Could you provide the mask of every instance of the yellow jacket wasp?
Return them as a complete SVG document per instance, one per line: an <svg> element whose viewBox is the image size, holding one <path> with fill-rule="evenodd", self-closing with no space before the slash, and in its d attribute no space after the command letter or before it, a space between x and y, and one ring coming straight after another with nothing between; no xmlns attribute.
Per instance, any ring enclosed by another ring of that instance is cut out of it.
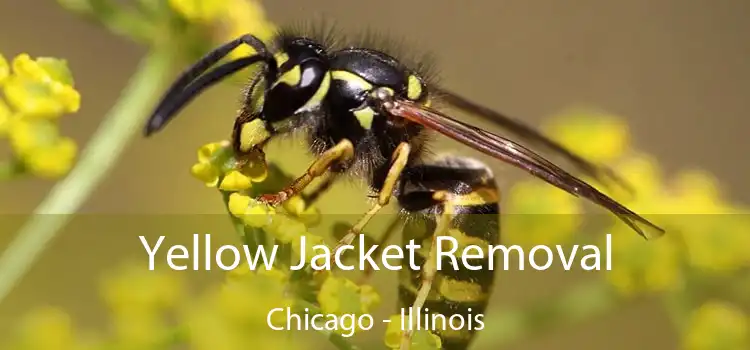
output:
<svg viewBox="0 0 750 350"><path fill-rule="evenodd" d="M499 239L499 194L491 171L480 161L455 155L426 160L424 149L427 132L434 131L523 170L575 196L580 196L609 210L645 238L663 235L663 230L533 151L511 140L459 121L431 106L438 101L494 121L518 137L564 156L585 174L600 181L607 177L621 182L612 172L587 161L523 124L430 83L426 71L406 64L382 50L367 45L337 46L324 36L282 30L270 48L252 35L244 35L213 50L188 69L175 81L153 113L144 131L148 136L164 127L185 105L207 88L245 67L262 62L261 70L245 91L243 104L233 128L232 145L238 155L260 152L269 139L294 132L307 134L310 150L317 158L305 173L280 192L263 195L260 199L275 205L302 191L316 178L328 173L355 175L367 179L378 200L339 244L350 244L372 217L395 196L403 211L422 216L426 229L419 238L435 241L436 236L450 234L496 244ZM421 257L422 271L405 271L399 289L401 304L448 315L484 311L494 278L491 271L435 271L434 244L430 252ZM438 331L446 349L465 349L473 337L472 332ZM247 45L255 49L255 54L211 67L240 45ZM410 332L406 332L401 349L408 349Z"/></svg>

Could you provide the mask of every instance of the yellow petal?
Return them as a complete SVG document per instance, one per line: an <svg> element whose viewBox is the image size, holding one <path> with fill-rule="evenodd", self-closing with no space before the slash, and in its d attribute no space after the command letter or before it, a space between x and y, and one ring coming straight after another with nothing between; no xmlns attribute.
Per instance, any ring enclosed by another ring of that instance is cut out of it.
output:
<svg viewBox="0 0 750 350"><path fill-rule="evenodd" d="M747 349L750 344L750 322L747 315L744 314L741 309L725 302L719 301L709 301L694 311L685 334L685 349L692 350L735 349Z"/></svg>
<svg viewBox="0 0 750 350"><path fill-rule="evenodd" d="M217 151L226 146L224 142L213 142L204 145L199 148L197 153L197 157L199 162L210 162Z"/></svg>
<svg viewBox="0 0 750 350"><path fill-rule="evenodd" d="M516 183L509 191L507 205L507 212L513 215L506 215L504 233L510 242L524 246L530 247L541 244L563 244L569 242L575 235L576 231L583 221L582 206L581 200L557 188L540 181L533 180Z"/></svg>
<svg viewBox="0 0 750 350"><path fill-rule="evenodd" d="M325 245L325 242L323 238L317 235L309 233L305 233L304 235L306 242L305 247L305 251L306 263L309 263L311 258L316 255L318 251L312 247L319 245ZM294 253L297 257L302 257L301 239L295 239L291 241L291 246ZM299 264L299 259L297 259L296 264Z"/></svg>
<svg viewBox="0 0 750 350"><path fill-rule="evenodd" d="M4 100L0 99L0 136L6 135L9 130L12 118L12 112L8 105L6 104Z"/></svg>
<svg viewBox="0 0 750 350"><path fill-rule="evenodd" d="M251 187L251 179L240 172L235 170L230 170L224 177L219 186L220 189L226 191L238 191L247 189Z"/></svg>
<svg viewBox="0 0 750 350"><path fill-rule="evenodd" d="M52 308L44 308L34 312L24 320L21 328L24 340L26 341L29 349L41 349L58 350L71 349L75 343L75 337L73 323L69 315L62 311ZM43 337L38 336L44 333Z"/></svg>
<svg viewBox="0 0 750 350"><path fill-rule="evenodd" d="M201 23L209 23L220 18L226 14L227 9L225 1L219 0L169 0L170 7L183 17L189 21Z"/></svg>
<svg viewBox="0 0 750 350"><path fill-rule="evenodd" d="M271 221L270 216L275 213L274 209L262 204L252 201L250 205L247 209L245 213L241 218L245 225L258 228L267 226Z"/></svg>
<svg viewBox="0 0 750 350"><path fill-rule="evenodd" d="M273 225L269 227L269 232L278 240L283 243L290 243L299 239L302 235L306 234L307 228L303 223L291 217L283 215L274 218Z"/></svg>
<svg viewBox="0 0 750 350"><path fill-rule="evenodd" d="M17 111L26 115L53 119L58 117L63 114L73 112L77 110L80 104L80 97L76 91L71 88L65 88L54 82L44 82L21 76L14 75L7 79L4 85L4 92L8 103L14 107Z"/></svg>
<svg viewBox="0 0 750 350"><path fill-rule="evenodd" d="M9 137L11 146L17 155L24 157L33 152L38 148L51 147L58 143L60 138L58 127L53 123L47 120L31 120L27 118L13 119L9 126Z"/></svg>
<svg viewBox="0 0 750 350"><path fill-rule="evenodd" d="M547 125L545 129L547 133L562 144L571 149L590 161L602 163L607 163L621 156L630 145L630 134L628 126L621 118L605 113L581 110L582 111L570 111L554 118L552 122Z"/></svg>
<svg viewBox="0 0 750 350"><path fill-rule="evenodd" d="M47 81L52 79L46 71L26 53L22 53L17 56L13 59L12 65L14 74L18 76L29 78L42 82Z"/></svg>
<svg viewBox="0 0 750 350"><path fill-rule="evenodd" d="M242 217L245 213L250 205L251 199L249 196L237 193L233 193L229 196L228 207L230 213L237 217Z"/></svg>
<svg viewBox="0 0 750 350"><path fill-rule="evenodd" d="M191 174L198 179L203 182L208 186L211 187L215 186L219 176L219 171L214 166L209 163L195 163L191 168Z"/></svg>
<svg viewBox="0 0 750 350"><path fill-rule="evenodd" d="M230 38L235 38L246 33L251 33L267 44L271 39L276 31L275 26L266 19L265 11L259 1L231 0L227 0L229 10L223 20L226 27L226 36ZM254 53L253 49L246 45L242 45L229 53L229 58L240 58Z"/></svg>
<svg viewBox="0 0 750 350"><path fill-rule="evenodd" d="M27 167L30 171L38 176L46 178L56 178L65 175L72 168L77 152L77 146L73 139L67 138L61 138L56 146L48 147L40 147L23 159Z"/></svg>
<svg viewBox="0 0 750 350"><path fill-rule="evenodd" d="M297 195L290 198L282 204L283 208L291 214L296 216L301 214L305 210L306 204L304 200L298 195Z"/></svg>
<svg viewBox="0 0 750 350"><path fill-rule="evenodd" d="M5 57L1 54L0 55L0 85L2 85L7 77L9 76L10 72L9 64L8 63Z"/></svg>

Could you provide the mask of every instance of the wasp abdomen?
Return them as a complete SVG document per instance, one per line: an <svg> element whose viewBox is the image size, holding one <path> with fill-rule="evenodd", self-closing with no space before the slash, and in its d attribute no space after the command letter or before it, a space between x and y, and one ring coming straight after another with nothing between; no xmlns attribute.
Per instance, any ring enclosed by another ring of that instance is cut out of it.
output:
<svg viewBox="0 0 750 350"><path fill-rule="evenodd" d="M487 248L498 243L500 234L499 219L499 194L490 170L480 163L469 158L451 157L440 159L433 164L411 167L403 177L399 202L406 211L419 213L407 221L403 234L404 244L413 239L422 247L417 252L414 263L424 267L436 234L443 237L441 251L446 252L453 251L452 256L442 256L431 290L422 308L412 312L419 313L421 329L432 330L442 338L444 349L465 349L471 341L476 331L483 328L483 317L494 282L494 273L489 268L491 256ZM420 287L424 279L423 272L403 268L400 279L399 298L402 309L414 305ZM463 259L461 252L469 244L483 250L481 257ZM436 232L440 218L449 217L450 226L444 232Z"/></svg>

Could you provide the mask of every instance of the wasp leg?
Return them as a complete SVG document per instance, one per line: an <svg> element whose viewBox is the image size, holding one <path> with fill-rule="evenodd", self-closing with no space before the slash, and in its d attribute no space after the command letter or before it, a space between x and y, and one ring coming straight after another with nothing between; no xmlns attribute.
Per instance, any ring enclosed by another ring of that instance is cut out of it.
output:
<svg viewBox="0 0 750 350"><path fill-rule="evenodd" d="M378 213L384 206L388 204L392 196L398 180L407 164L411 150L409 143L401 143L394 152L391 164L382 187L378 194L378 198L376 203L371 208L348 232L338 243L334 251L336 251L341 247L352 243L356 236L360 234L366 225L374 215Z"/></svg>
<svg viewBox="0 0 750 350"><path fill-rule="evenodd" d="M422 246L414 252L414 265L400 271L399 302L403 311L411 310L409 318L419 317L421 325L419 329L432 331L442 339L443 350L465 350L473 339L487 305L496 276L490 267L494 258L488 251L489 245L498 244L500 236L500 218L499 193L491 171L480 162L464 157L447 156L428 163L407 168L402 176L398 193L399 205L409 214L403 231L403 244L413 241ZM401 350L408 349L411 343L414 329L406 327L401 344ZM475 250L460 257L463 247L469 246L482 250L482 255ZM451 324L453 318L462 318L461 326Z"/></svg>
<svg viewBox="0 0 750 350"><path fill-rule="evenodd" d="M432 289L433 283L435 279L437 270L437 237L446 235L450 227L450 223L454 215L454 206L448 199L449 195L445 192L436 192L433 199L443 202L443 212L437 220L437 226L431 241L428 255L425 262L422 266L421 283L412 306L412 312L421 317L421 309L424 305ZM413 329L406 329L403 334L400 350L407 350L410 348Z"/></svg>
<svg viewBox="0 0 750 350"><path fill-rule="evenodd" d="M273 194L264 194L259 197L260 200L271 205L276 205L301 192L315 179L325 174L334 164L348 161L352 159L354 154L353 144L348 139L344 139L337 144L320 155L308 168L305 174L295 180L288 186L280 192Z"/></svg>
<svg viewBox="0 0 750 350"><path fill-rule="evenodd" d="M308 193L303 193L301 196L304 201L306 206L312 206L320 197L323 193L327 192L340 176L340 173L336 172L330 172L330 171L325 174L325 177L322 181L318 186Z"/></svg>

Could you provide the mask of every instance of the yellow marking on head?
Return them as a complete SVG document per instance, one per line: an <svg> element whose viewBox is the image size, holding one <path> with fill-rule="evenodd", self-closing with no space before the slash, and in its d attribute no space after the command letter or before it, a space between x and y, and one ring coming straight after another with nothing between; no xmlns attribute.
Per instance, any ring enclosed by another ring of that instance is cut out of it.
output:
<svg viewBox="0 0 750 350"><path fill-rule="evenodd" d="M265 126L265 122L260 119L256 119L241 126L239 139L240 145L240 150L244 152L248 151L257 145L266 140L271 136Z"/></svg>
<svg viewBox="0 0 750 350"><path fill-rule="evenodd" d="M279 85L277 84L283 83L290 86L296 86L300 83L301 79L301 69L299 65L296 65L289 70L281 74L274 84L274 86Z"/></svg>
<svg viewBox="0 0 750 350"><path fill-rule="evenodd" d="M418 100L421 96L423 92L422 85L421 81L414 75L410 75L408 78L407 89L407 97L411 100Z"/></svg>
<svg viewBox="0 0 750 350"><path fill-rule="evenodd" d="M363 90L369 90L373 89L373 85L368 82L363 78L355 74L348 71L338 70L331 71L332 79L346 81L351 83L356 84Z"/></svg>
<svg viewBox="0 0 750 350"><path fill-rule="evenodd" d="M429 97L425 100L424 105L426 107L430 107L432 103L432 99L429 98Z"/></svg>
<svg viewBox="0 0 750 350"><path fill-rule="evenodd" d="M473 206L480 205L497 203L499 200L499 194L497 190L490 188L480 188L474 191L467 194L461 195L450 195L450 200L454 205L469 206Z"/></svg>
<svg viewBox="0 0 750 350"><path fill-rule="evenodd" d="M452 301L461 302L476 302L485 300L488 296L484 293L480 284L456 280L445 277L441 277L437 283L439 294L444 298Z"/></svg>
<svg viewBox="0 0 750 350"><path fill-rule="evenodd" d="M374 117L376 115L375 111L369 107L365 107L367 108L360 109L353 112L354 115L357 119L359 123L364 129L368 130L371 128Z"/></svg>
<svg viewBox="0 0 750 350"><path fill-rule="evenodd" d="M279 52L275 54L274 53L274 58L275 58L277 62L277 66L281 66L282 65L289 60L289 57L287 53L285 52Z"/></svg>

